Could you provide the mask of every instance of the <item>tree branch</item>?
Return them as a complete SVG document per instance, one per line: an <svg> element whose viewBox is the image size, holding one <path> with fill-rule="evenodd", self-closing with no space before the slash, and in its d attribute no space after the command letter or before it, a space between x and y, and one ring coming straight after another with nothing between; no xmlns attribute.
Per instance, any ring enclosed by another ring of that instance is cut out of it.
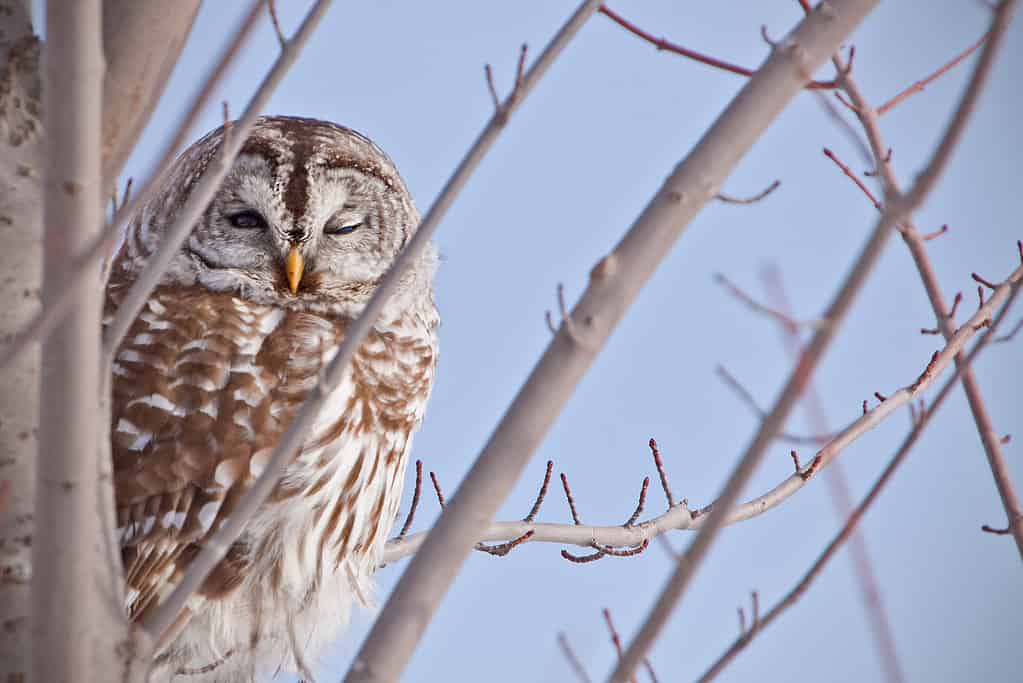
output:
<svg viewBox="0 0 1023 683"><path fill-rule="evenodd" d="M850 537L850 552L855 576L861 595L861 602L871 627L875 645L887 682L898 683L905 679L891 627L864 534L855 530ZM826 480L831 493L831 499L838 520L847 519L853 512L853 498L842 461L836 460L828 472ZM822 401L812 381L803 396L802 403L810 429L819 433L826 433L830 430ZM784 313L790 310L780 270L771 269L764 273L765 284L775 307ZM783 342L794 361L798 357L801 347L801 340L797 333L782 327Z"/></svg>
<svg viewBox="0 0 1023 683"><path fill-rule="evenodd" d="M111 564L105 550L112 533L113 512L105 506L113 500L111 477L101 478L104 427L94 414L102 384L99 367L102 291L96 286L80 288L75 296L74 311L43 344L40 381L39 450L36 460L35 532L32 544L33 679L38 681L115 680L122 675L121 643L127 638L128 626L123 610L119 565ZM103 61L100 0L51 0L46 7L47 37L44 86L45 167L43 192L44 248L43 301L48 300L63 285L64 273L78 254L101 230L103 219L102 157L101 153Z"/></svg>
<svg viewBox="0 0 1023 683"><path fill-rule="evenodd" d="M930 421L961 377L964 370L968 369L978 354L992 339L993 333L1008 311L1019 290L1017 285L1010 294L998 317L987 332L975 345L966 359L956 367L955 371L942 387L927 410L923 412L889 463L858 506L852 512L842 528L796 585L749 630L739 636L733 643L698 680L703 683L713 680L755 637L802 597L845 541L852 535L863 516L875 501L917 441Z"/></svg>
<svg viewBox="0 0 1023 683"><path fill-rule="evenodd" d="M803 487L850 445L886 420L900 408L910 404L952 363L954 358L998 310L1001 319L1023 283L1023 264L995 289L992 297L963 325L941 351L935 353L923 372L912 382L889 395L879 405L865 412L823 446L811 460L771 489L730 510L723 525L731 525L757 517L785 502ZM714 510L722 509L723 499L719 498L701 509L690 511L686 502L671 506L662 514L632 525L599 526L582 524L576 517L571 524L535 523L524 520L491 523L474 538L474 542L507 542L527 536L520 544L541 542L564 544L586 547L634 548L670 531L697 531L706 527ZM384 564L390 564L418 552L427 537L427 531L390 539L385 549ZM447 501L446 507L450 507L453 501Z"/></svg>
<svg viewBox="0 0 1023 683"><path fill-rule="evenodd" d="M975 375L971 368L965 368L961 380L999 494L1019 553L1023 559L1023 524L1016 521L1023 518L1023 507L1011 481L999 437L994 428ZM1011 19L1015 2L1002 2L995 13L991 28L985 36L987 43L959 108L942 142L927 168L916 183L936 183L935 165L946 164L953 144L963 130L965 117L969 115L979 91L978 81L982 83L992 63L1003 33ZM924 244L925 240L908 215L899 231L913 259L937 320L937 329L948 340L955 332L954 321L945 305L945 300ZM857 117L863 126L875 155L878 172L887 196L899 197L901 192L890 159L877 156L886 147L877 124L878 114L867 103L854 80L849 76L842 84L842 90L848 94ZM841 58L835 57L835 68L842 68ZM914 188L911 194L924 195ZM948 68L938 71L936 77Z"/></svg>
<svg viewBox="0 0 1023 683"><path fill-rule="evenodd" d="M735 504L743 488L752 476L766 451L804 389L815 367L829 345L867 276L876 263L893 226L905 220L926 197L943 169L976 103L1007 25L1004 16L1007 5L1003 3L993 24L990 38L953 119L932 158L910 192L891 201L873 231L871 237L825 316L830 325L817 331L801 355L800 360L767 418L763 422L746 452L730 477L721 496L723 503L680 560L678 566L611 679L615 683L623 683L636 668L659 634L724 523L728 508ZM842 14L831 1L826 7L830 17ZM822 4L806 17L808 21L821 13Z"/></svg>

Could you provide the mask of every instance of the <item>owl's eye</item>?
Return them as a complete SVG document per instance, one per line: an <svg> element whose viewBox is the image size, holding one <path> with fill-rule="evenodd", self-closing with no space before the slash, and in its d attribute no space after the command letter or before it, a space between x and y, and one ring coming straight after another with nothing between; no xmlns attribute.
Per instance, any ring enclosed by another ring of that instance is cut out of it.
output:
<svg viewBox="0 0 1023 683"><path fill-rule="evenodd" d="M248 229L267 228L266 220L258 212L250 210L246 210L228 216L229 222L236 228Z"/></svg>
<svg viewBox="0 0 1023 683"><path fill-rule="evenodd" d="M345 235L353 233L357 229L363 224L360 221L359 223L347 224L341 224L325 227L324 233L330 235Z"/></svg>

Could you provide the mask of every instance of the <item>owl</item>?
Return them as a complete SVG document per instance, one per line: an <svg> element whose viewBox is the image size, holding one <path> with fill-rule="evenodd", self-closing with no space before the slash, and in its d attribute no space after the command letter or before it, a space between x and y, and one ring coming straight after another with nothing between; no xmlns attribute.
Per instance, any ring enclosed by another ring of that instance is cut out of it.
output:
<svg viewBox="0 0 1023 683"><path fill-rule="evenodd" d="M373 142L352 130L324 121L290 117L259 119L223 183L128 332L112 363L112 447L118 522L131 619L142 620L169 594L194 558L264 468L274 448L396 256L417 229L418 213L394 164ZM160 644L153 681L244 682L285 669L307 677L313 657L345 626L352 603L370 603L372 578L397 511L411 440L422 420L435 373L439 316L431 293L436 254L432 247L408 272L325 404L280 482ZM134 217L113 262L106 294L106 320L110 319L224 141L224 129L216 129L181 154L160 192Z"/></svg>

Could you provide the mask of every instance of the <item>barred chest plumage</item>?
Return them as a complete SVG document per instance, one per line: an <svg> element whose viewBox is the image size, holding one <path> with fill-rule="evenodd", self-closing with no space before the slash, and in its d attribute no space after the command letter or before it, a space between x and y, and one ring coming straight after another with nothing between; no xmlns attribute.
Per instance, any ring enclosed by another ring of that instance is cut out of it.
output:
<svg viewBox="0 0 1023 683"><path fill-rule="evenodd" d="M412 435L422 420L435 369L437 314L431 300L406 310L399 319L380 323L361 347L341 383L329 395L314 428L270 498L192 602L175 640L163 651L158 672L162 681L187 672L190 681L247 679L253 669L282 667L301 671L314 653L344 626L352 597L365 604L371 597L371 579L396 514ZM157 289L121 347L113 365L113 452L119 523L132 616L138 619L167 596L206 538L228 516L247 486L260 474L273 449L344 336L349 320L324 314L262 305L198 288L168 287ZM120 290L110 288L110 306L115 309ZM196 664L205 662L212 668L198 673ZM259 659L250 656L258 642Z"/></svg>

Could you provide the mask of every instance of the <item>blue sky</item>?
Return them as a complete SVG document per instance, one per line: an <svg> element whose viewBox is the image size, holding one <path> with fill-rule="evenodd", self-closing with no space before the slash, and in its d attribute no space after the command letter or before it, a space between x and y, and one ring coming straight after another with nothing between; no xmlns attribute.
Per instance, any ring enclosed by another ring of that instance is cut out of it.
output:
<svg viewBox="0 0 1023 683"><path fill-rule="evenodd" d="M437 297L443 315L441 365L428 416L414 451L452 492L550 338L543 319L561 281L571 301L583 290L590 267L616 243L656 188L738 90L742 79L654 50L598 16L586 26L512 122L440 228ZM714 375L714 366L723 363L766 405L780 388L791 366L776 327L727 296L712 280L717 271L758 295L764 266L781 267L797 315L808 319L822 312L875 221L875 210L820 152L826 145L859 170L856 152L810 94L790 105L725 185L730 194L752 194L779 178L783 186L754 207L710 205L700 214L662 264L559 419L502 512L504 520L526 514L548 458L569 475L585 522L619 524L631 513L642 476L653 474L645 442L658 439L677 495L701 506L714 497L755 430L756 421ZM372 136L395 160L423 211L492 112L482 64L491 62L500 91L510 87L521 42L539 52L576 2L383 2L335 4L267 111L335 120ZM1011 540L980 533L980 524L1003 525L1005 518L961 391L957 391L863 524L906 675L913 680L1010 680L1023 666L1023 568ZM657 546L638 557L573 566L560 558L558 545L523 546L502 560L474 553L427 633L403 680L571 681L554 637L564 630L595 678L605 677L614 656L599 612L608 606L625 638L634 633L672 568ZM927 248L948 298L963 289L970 314L976 300L971 270L998 281L1014 267L1023 206L1018 167L1023 145L1017 68L1023 58L1023 33L1017 20L969 132L934 195L916 217L920 230L951 229ZM736 609L755 588L765 609L787 590L839 527L821 479L777 510L724 532L651 657L663 680L691 680L705 669L737 633ZM917 332L934 324L929 305L904 245L894 238L816 377L832 425L846 424L875 390L887 393L913 380L940 343ZM882 676L846 554L833 563L805 598L743 653L720 680L875 680ZM854 36L857 80L871 101L879 104L974 41L986 29L987 13L971 0L883 3ZM619 1L610 6L657 35L753 67L767 54L758 27L780 37L799 19L798 4L787 0L688 3ZM139 175L148 167L243 8L240 3L207 2L164 99L125 173ZM968 74L970 61L881 119L899 177L907 184L927 159ZM995 425L1018 437L1005 451L1016 487L1023 487L1020 381L1023 339L988 351L976 368ZM857 497L868 487L908 428L909 416L899 414L841 455ZM277 42L265 21L219 94L239 113L276 54ZM321 681L339 678L372 620L363 613L320 666ZM746 493L761 493L790 473L789 446L777 442ZM567 505L553 490L540 516L544 521L569 521ZM278 1L285 30L294 30L307 2ZM404 567L402 563L380 572L381 601ZM426 495L416 526L421 529L437 514L436 502ZM211 108L193 138L220 122L220 104ZM788 429L808 431L798 412ZM691 538L681 531L670 538L680 548ZM652 490L648 510L658 510L659 492Z"/></svg>

